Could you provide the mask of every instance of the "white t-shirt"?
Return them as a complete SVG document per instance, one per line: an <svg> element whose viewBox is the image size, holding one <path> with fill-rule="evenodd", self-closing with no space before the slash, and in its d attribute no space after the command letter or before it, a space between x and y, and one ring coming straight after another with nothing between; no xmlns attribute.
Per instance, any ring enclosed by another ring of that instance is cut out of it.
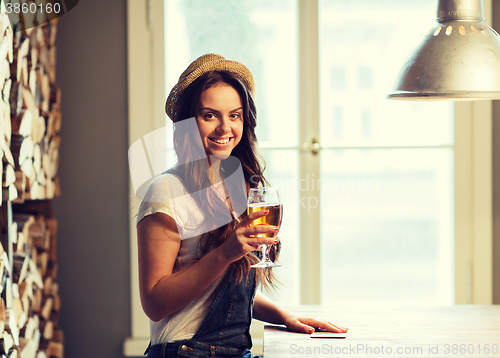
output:
<svg viewBox="0 0 500 358"><path fill-rule="evenodd" d="M209 228L204 220L204 215L190 194L176 176L169 174L163 174L154 179L150 184L138 210L137 223L145 217L155 213L163 213L171 217L176 221L179 233L182 239L178 254L174 263L173 273L180 271L190 266L202 256L199 247L199 243L207 231L213 230L213 222ZM168 316L157 322L150 321L151 345L170 342L192 338L200 326L218 291L216 289L228 272L224 272L209 286L184 308ZM221 183L213 186L222 199L225 192Z"/></svg>

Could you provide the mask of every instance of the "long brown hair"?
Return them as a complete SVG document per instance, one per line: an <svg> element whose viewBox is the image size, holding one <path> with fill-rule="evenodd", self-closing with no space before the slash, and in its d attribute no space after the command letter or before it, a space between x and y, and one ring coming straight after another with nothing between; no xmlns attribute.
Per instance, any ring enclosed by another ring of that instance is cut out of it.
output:
<svg viewBox="0 0 500 358"><path fill-rule="evenodd" d="M241 78L236 73L225 71L212 71L202 75L180 93L176 105L176 116L172 119L176 122L196 116L202 92L216 84L225 83L237 91L243 106L243 131L241 140L233 150L229 158L221 161L221 175L224 179L231 174L241 165L245 181L244 187L231 189L240 191L247 197L249 189L261 185L269 185L263 173L265 167L263 159L256 147L257 139L255 134L256 120L256 107L249 89ZM174 130L174 149L181 164L177 166L169 172L179 177L188 191L193 193L209 187L213 184L209 175L209 162L205 160L195 160L193 144L196 140L197 133L189 133ZM236 227L238 221L244 218L247 214L245 209L241 216L227 224L209 232L200 243L203 255L217 247L227 240ZM208 219L217 217L227 206L226 202L211 191L207 191L206 197L197 196L198 204ZM237 275L237 281L241 282L243 278L247 279L250 271L250 266L259 260L257 256L251 252L230 265ZM271 268L256 270L256 280L268 290L276 285L276 280ZM280 247L280 243L272 246L269 253L270 258L275 261L278 257Z"/></svg>

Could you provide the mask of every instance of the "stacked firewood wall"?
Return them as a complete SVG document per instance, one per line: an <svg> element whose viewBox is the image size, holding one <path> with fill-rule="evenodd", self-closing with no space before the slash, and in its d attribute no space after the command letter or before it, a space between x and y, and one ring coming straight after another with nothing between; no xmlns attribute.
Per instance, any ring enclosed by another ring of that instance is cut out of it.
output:
<svg viewBox="0 0 500 358"><path fill-rule="evenodd" d="M60 91L55 82L55 41L57 20L20 32L13 31L3 5L0 20L0 146L2 177L0 216L0 294L0 357L43 358L64 357L64 336L57 324L61 305L57 281L57 261L56 250L57 222L52 216L52 199L60 193L57 175L60 119Z"/></svg>

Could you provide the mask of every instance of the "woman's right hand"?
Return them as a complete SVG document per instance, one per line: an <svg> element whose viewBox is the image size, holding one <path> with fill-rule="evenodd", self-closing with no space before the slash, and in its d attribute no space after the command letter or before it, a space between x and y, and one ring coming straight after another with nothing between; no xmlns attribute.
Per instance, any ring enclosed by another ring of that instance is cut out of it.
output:
<svg viewBox="0 0 500 358"><path fill-rule="evenodd" d="M248 215L239 223L237 225L235 229L228 239L219 247L225 257L231 262L237 261L238 260L249 252L259 250L259 245L265 244L270 245L278 243L279 239L272 237L257 237L257 234L274 234L280 229L275 226L267 225L249 226L253 221L268 214L268 210L261 210Z"/></svg>

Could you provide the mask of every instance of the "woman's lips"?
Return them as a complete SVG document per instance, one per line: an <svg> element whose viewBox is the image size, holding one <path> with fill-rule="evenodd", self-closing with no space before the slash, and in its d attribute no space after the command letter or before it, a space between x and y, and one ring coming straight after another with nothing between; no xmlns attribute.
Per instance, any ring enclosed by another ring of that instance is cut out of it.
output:
<svg viewBox="0 0 500 358"><path fill-rule="evenodd" d="M233 138L234 137L224 138L209 138L211 137L207 138L213 143L218 146L225 146L230 143L230 142Z"/></svg>

